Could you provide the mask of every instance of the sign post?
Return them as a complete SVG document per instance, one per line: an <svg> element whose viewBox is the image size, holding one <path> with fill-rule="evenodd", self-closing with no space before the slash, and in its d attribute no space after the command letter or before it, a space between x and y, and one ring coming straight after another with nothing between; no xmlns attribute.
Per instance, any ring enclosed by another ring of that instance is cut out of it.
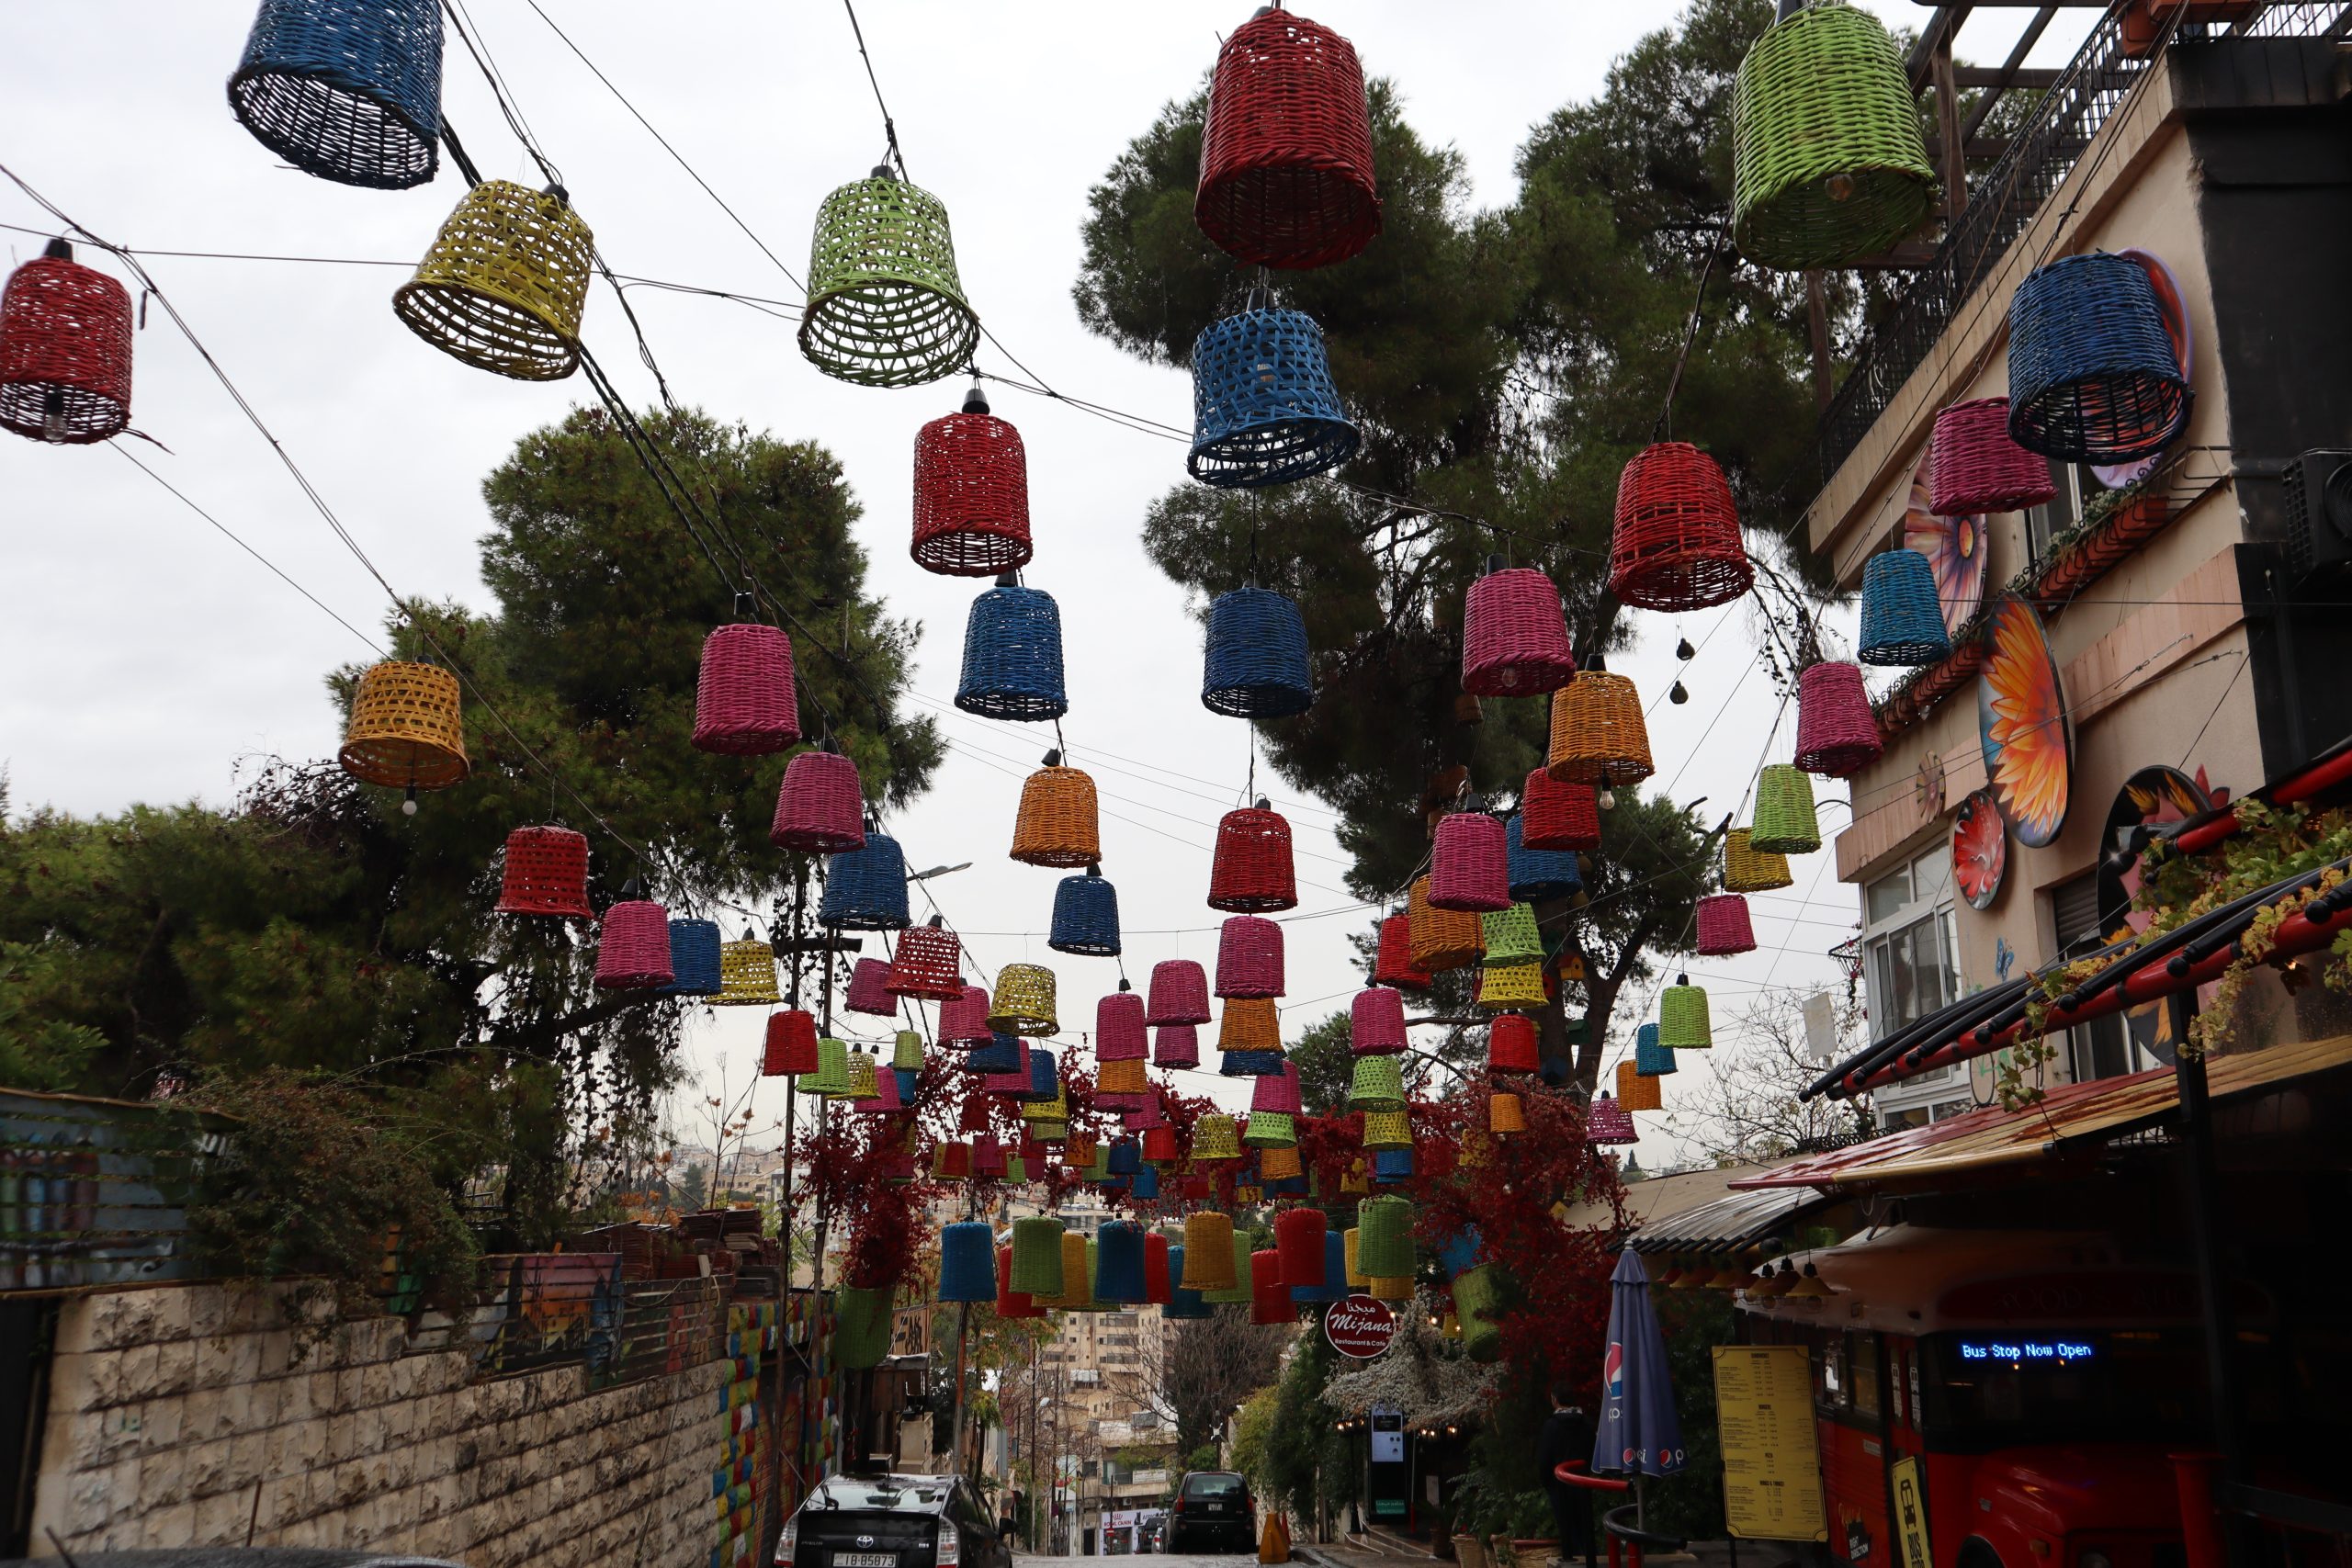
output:
<svg viewBox="0 0 2352 1568"><path fill-rule="evenodd" d="M1749 1539L1827 1541L1828 1530L1820 1477L1808 1349L1802 1345L1713 1347L1713 1370L1728 1529L1732 1535Z"/></svg>

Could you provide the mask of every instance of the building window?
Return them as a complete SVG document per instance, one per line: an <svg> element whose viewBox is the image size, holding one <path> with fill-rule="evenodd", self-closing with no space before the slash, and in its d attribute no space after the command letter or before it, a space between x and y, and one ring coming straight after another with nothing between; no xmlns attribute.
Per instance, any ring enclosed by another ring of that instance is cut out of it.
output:
<svg viewBox="0 0 2352 1568"><path fill-rule="evenodd" d="M1881 1039L1956 1000L1959 993L1949 850L1939 846L1866 886L1864 939L1873 1037Z"/></svg>
<svg viewBox="0 0 2352 1568"><path fill-rule="evenodd" d="M2072 1027L2064 1032L2063 1042L2070 1078L2076 1082L2119 1077L2160 1065L2135 1043L2124 1016L2110 1014ZM2055 888L2052 893L2053 925L2062 954L2072 959L2096 952L2106 944L2100 927L2097 877L2094 872Z"/></svg>
<svg viewBox="0 0 2352 1568"><path fill-rule="evenodd" d="M2066 463L2054 458L2047 460L2055 494L2050 502L2028 510L2024 515L2028 546L2032 561L2045 561L2052 552L2053 543L2077 528L2086 509L2105 489L2088 467Z"/></svg>

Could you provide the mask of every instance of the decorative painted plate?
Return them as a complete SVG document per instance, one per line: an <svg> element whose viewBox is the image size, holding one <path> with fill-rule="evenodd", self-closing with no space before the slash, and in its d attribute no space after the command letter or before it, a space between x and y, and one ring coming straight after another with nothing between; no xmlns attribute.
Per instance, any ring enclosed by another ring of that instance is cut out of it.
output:
<svg viewBox="0 0 2352 1568"><path fill-rule="evenodd" d="M2193 336L2179 285L2167 265L2153 253L2136 248L2126 248L2115 253L2140 265L2148 273L2183 380L2193 385ZM2093 472L2101 484L2109 489L2124 488L2154 470L2164 455L2159 453L2130 464L2116 466L2094 466ZM2184 403L2177 425L2169 436L2176 437L2186 428L2191 405Z"/></svg>
<svg viewBox="0 0 2352 1568"><path fill-rule="evenodd" d="M2127 849L2134 829L2181 822L2202 814L2228 798L2228 790L2219 791L2219 798L2208 788L2201 766L2195 777L2169 765L2156 764L2138 769L2125 782L2111 805L2100 838L2103 852L2098 867L2100 931L2112 934L2124 927L2140 933L2152 923L2153 915L2132 908L2141 884L2142 854L2117 852Z"/></svg>
<svg viewBox="0 0 2352 1568"><path fill-rule="evenodd" d="M1986 577L1984 518L1981 515L1937 516L1931 510L1931 451L1923 451L1912 480L1903 524L1902 546L1924 555L1933 570L1940 607L1947 633L1956 633L1982 606Z"/></svg>
<svg viewBox="0 0 2352 1568"><path fill-rule="evenodd" d="M1980 741L1989 784L2004 817L2020 844L2039 849L2054 841L2065 822L2071 782L2072 731L2058 672L2040 617L2030 603L2006 593L1993 605L1984 632L1985 655L1978 684Z"/></svg>
<svg viewBox="0 0 2352 1568"><path fill-rule="evenodd" d="M1987 789L1971 793L1959 807L1951 842L1954 886L1974 910L1985 910L1996 900L2004 882L2007 858L2007 829L1995 797Z"/></svg>

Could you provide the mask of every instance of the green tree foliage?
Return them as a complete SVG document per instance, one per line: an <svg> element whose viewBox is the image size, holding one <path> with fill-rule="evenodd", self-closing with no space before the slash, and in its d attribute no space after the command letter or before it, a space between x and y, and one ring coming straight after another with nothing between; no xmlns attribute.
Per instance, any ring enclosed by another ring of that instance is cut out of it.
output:
<svg viewBox="0 0 2352 1568"><path fill-rule="evenodd" d="M930 721L899 714L914 632L864 591L865 560L848 533L856 507L829 454L686 413L649 422L689 483L724 522L724 534L697 544L667 509L605 416L585 410L525 438L484 486L493 525L482 547L494 613L420 604L390 632L399 657L424 655L425 628L463 675L471 779L402 814L400 792L357 784L332 763L271 763L232 809L138 807L102 821L37 813L0 833L0 1065L29 1053L50 1064L50 1083L111 1095L143 1096L166 1069L193 1081L194 1102L235 1110L242 1082L272 1068L311 1075L314 1089L366 1089L390 1129L396 1102L485 1138L500 1246L551 1243L599 1190L646 1175L684 1003L643 993L594 991L593 932L571 925L496 916L499 850L512 827L555 819L591 835L591 902L608 906L635 876L675 912L719 919L732 935L770 921L809 866L766 842L783 759L713 757L689 746L699 648L710 626L739 617L731 591L703 548L822 631L794 630L805 730L830 734L856 760L877 804L923 789L941 751ZM333 695L347 705L361 666L331 676ZM338 1098L320 1113L362 1117L361 1105Z"/></svg>
<svg viewBox="0 0 2352 1568"><path fill-rule="evenodd" d="M1385 232L1357 259L1272 280L1274 298L1319 321L1341 397L1366 434L1363 452L1334 479L1239 494L1180 484L1150 506L1144 536L1156 563L1200 602L1253 578L1301 601L1314 653L1318 702L1307 715L1259 727L1271 760L1286 780L1333 803L1359 895L1393 899L1426 855L1432 818L1469 789L1505 804L1544 754L1548 710L1544 699L1467 699L1459 690L1462 599L1491 551L1544 569L1562 590L1580 655L1618 648L1628 629L1604 583L1616 483L1625 460L1668 430L1662 412L1680 367L1670 434L1703 446L1725 465L1785 620L1805 616L1796 579L1770 564L1814 480L1810 354L1803 283L1747 266L1722 241L1730 198L1727 100L1738 61L1773 16L1772 0L1695 0L1679 28L1649 36L1614 67L1599 99L1561 108L1534 128L1518 160L1519 189L1506 207L1473 210L1461 156L1406 125L1396 89L1375 81L1370 96ZM1182 366L1203 328L1242 304L1254 277L1216 251L1190 220L1205 95L1167 106L1093 190L1075 301L1085 324L1145 360ZM1579 1077L1589 1085L1619 987L1645 970L1636 947L1686 952L1701 840L1665 803L1637 807L1638 826L1609 835L1612 865L1586 920L1561 907L1539 910L1554 941L1607 960L1587 1001L1588 1042ZM1705 310L1685 362L1681 346L1703 276ZM1566 1055L1557 1009L1544 1031L1547 1055Z"/></svg>

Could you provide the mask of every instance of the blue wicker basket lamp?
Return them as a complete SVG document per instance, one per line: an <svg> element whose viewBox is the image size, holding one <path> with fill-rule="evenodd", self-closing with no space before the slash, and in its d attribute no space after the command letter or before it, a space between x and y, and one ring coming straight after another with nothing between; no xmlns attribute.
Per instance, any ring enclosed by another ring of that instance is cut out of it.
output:
<svg viewBox="0 0 2352 1568"><path fill-rule="evenodd" d="M1283 594L1250 584L1218 595L1210 607L1202 695L1203 705L1218 714L1254 719L1288 716L1304 712L1314 703L1306 628L1298 604Z"/></svg>
<svg viewBox="0 0 2352 1568"><path fill-rule="evenodd" d="M1068 712L1058 607L1049 593L1021 585L1008 575L973 602L968 616L962 667L955 705L960 710L992 718L1038 721L1058 718Z"/></svg>
<svg viewBox="0 0 2352 1568"><path fill-rule="evenodd" d="M1293 481L1329 470L1354 456L1361 434L1346 417L1329 371L1320 327L1302 311L1259 306L1215 321L1196 338L1192 354L1195 399L1195 433L1187 465L1193 478L1217 488L1258 488Z"/></svg>
<svg viewBox="0 0 2352 1568"><path fill-rule="evenodd" d="M1635 1070L1639 1076L1657 1077L1672 1074L1678 1071L1674 1049L1660 1043L1660 1026L1654 1021L1639 1025L1636 1032L1635 1054Z"/></svg>
<svg viewBox="0 0 2352 1568"><path fill-rule="evenodd" d="M906 867L902 851L892 837L870 830L862 848L829 858L820 915L820 924L850 931L905 930L910 923Z"/></svg>
<svg viewBox="0 0 2352 1568"><path fill-rule="evenodd" d="M1872 557L1865 566L1858 655L1860 662L1876 666L1905 666L1934 663L1952 652L1931 565L1921 551L1894 548Z"/></svg>
<svg viewBox="0 0 2352 1568"><path fill-rule="evenodd" d="M979 334L979 320L963 297L945 206L934 196L894 176L887 166L833 191L820 207L812 238L808 302L797 339L804 355L821 373L865 387L899 387L924 384L956 373L968 366Z"/></svg>
<svg viewBox="0 0 2352 1568"><path fill-rule="evenodd" d="M668 920L673 975L672 983L661 988L662 994L685 996L714 996L722 989L722 934L716 922L700 919L674 918Z"/></svg>
<svg viewBox="0 0 2352 1568"><path fill-rule="evenodd" d="M1577 855L1572 852L1528 850L1523 844L1524 822L1521 813L1515 813L1508 819L1506 836L1508 892L1513 900L1531 904L1571 897L1583 888Z"/></svg>
<svg viewBox="0 0 2352 1568"><path fill-rule="evenodd" d="M1057 952L1084 956L1118 956L1122 948L1116 892L1112 883L1102 877L1099 866L1090 866L1085 873L1065 878L1057 885L1047 946Z"/></svg>
<svg viewBox="0 0 2352 1568"><path fill-rule="evenodd" d="M303 172L340 183L379 189L403 189L428 183L437 171L443 27L438 0L263 0L227 94L237 119L266 147Z"/></svg>
<svg viewBox="0 0 2352 1568"><path fill-rule="evenodd" d="M942 1231L938 1299L943 1302L995 1302L996 1296L997 1257L992 1227L985 1222L967 1221L950 1224Z"/></svg>
<svg viewBox="0 0 2352 1568"><path fill-rule="evenodd" d="M2191 400L2148 270L2126 255L2097 253L2066 257L2032 272L2019 284L2010 302L2008 434L2026 450L2069 461L2119 466L2154 455L2178 435L2188 421Z"/></svg>

